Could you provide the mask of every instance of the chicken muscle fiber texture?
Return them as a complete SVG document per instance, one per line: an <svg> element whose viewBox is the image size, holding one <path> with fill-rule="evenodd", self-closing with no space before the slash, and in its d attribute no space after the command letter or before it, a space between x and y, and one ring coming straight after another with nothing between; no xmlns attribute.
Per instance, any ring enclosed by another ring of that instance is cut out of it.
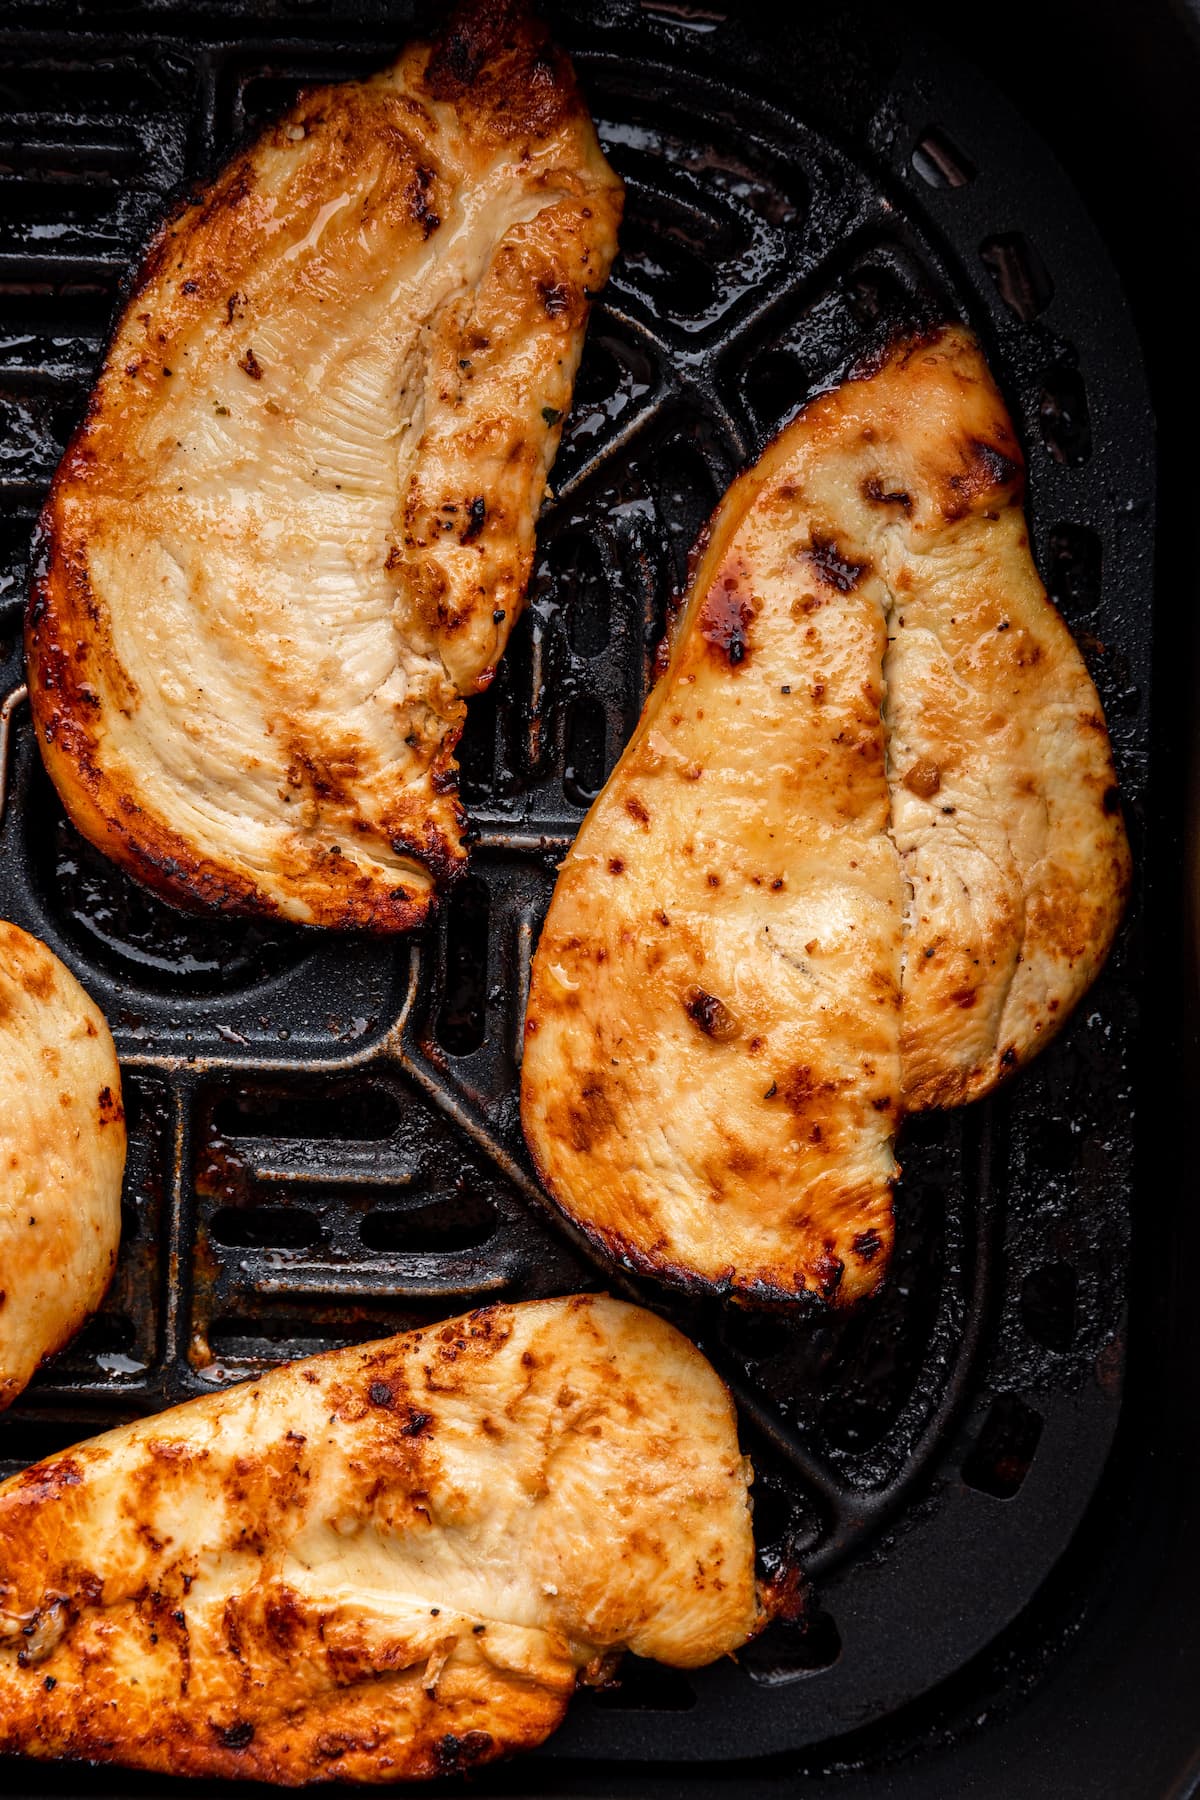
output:
<svg viewBox="0 0 1200 1800"><path fill-rule="evenodd" d="M126 1147L119 1070L112 1039L102 1014L69 971L47 947L11 923L0 921L0 1409L12 1403L45 1358L64 1345L100 1303L115 1267L120 1233L120 1202Z"/></svg>
<svg viewBox="0 0 1200 1800"><path fill-rule="evenodd" d="M40 1464L0 1487L0 1749L130 1763L151 1769L296 1782L322 1778L382 1780L447 1773L541 1741L561 1720L581 1671L600 1677L621 1649L691 1668L737 1648L759 1625L745 1462L728 1393L696 1348L651 1314L601 1296L496 1307L382 1343L328 1353L108 1434Z"/></svg>
<svg viewBox="0 0 1200 1800"><path fill-rule="evenodd" d="M180 902L284 915L300 922L390 930L414 925L465 857L453 757L469 697L488 686L524 600L535 521L570 399L592 293L603 284L613 255L622 189L604 160L568 63L520 6L479 2L435 46L416 45L374 80L313 90L158 234L112 343L85 422L64 456L43 515L44 556L26 627L31 697L44 759L74 821L85 835L148 884Z"/></svg>
<svg viewBox="0 0 1200 1800"><path fill-rule="evenodd" d="M752 1298L811 1291L845 1302L877 1285L892 1243L892 1139L904 1110L955 1103L983 1093L1053 1033L1106 956L1128 881L1128 856L1100 703L1074 643L1036 576L1021 507L1021 457L1006 411L973 338L957 326L898 347L872 372L816 399L731 488L706 534L666 667L627 749L564 862L534 963L522 1076L522 1122L543 1179L557 1202L609 1251L670 1281L730 1287Z"/></svg>

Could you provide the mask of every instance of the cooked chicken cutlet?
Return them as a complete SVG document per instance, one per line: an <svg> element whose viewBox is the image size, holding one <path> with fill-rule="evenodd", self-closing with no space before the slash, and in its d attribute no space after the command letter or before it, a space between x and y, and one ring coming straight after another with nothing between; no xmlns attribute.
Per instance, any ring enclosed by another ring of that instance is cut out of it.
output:
<svg viewBox="0 0 1200 1800"><path fill-rule="evenodd" d="M0 1410L12 1403L43 1361L63 1346L101 1302L115 1266L120 1234L120 1202L126 1147L119 1069L112 1039L102 1014L69 971L47 947L11 923L0 921Z"/></svg>
<svg viewBox="0 0 1200 1800"><path fill-rule="evenodd" d="M45 762L77 827L115 860L173 901L388 932L417 924L465 858L453 756L469 697L488 687L524 600L537 514L570 400L590 302L614 257L622 188L603 157L568 63L519 4L476 1L435 45L416 45L373 80L313 90L158 234L115 334L86 418L57 473L42 519L43 551L26 627L31 699Z"/></svg>
<svg viewBox="0 0 1200 1800"><path fill-rule="evenodd" d="M1100 705L1076 647L1035 574L1020 502L1021 456L1003 404L971 335L955 327L901 346L872 371L815 400L734 485L711 521L668 660L632 740L564 862L534 963L522 1075L522 1119L549 1193L607 1251L663 1279L769 1299L806 1290L847 1302L877 1284L891 1246L892 1136L905 1109L964 1100L984 1091L1049 1037L1094 976L1111 942L1127 881L1128 857Z"/></svg>
<svg viewBox="0 0 1200 1800"><path fill-rule="evenodd" d="M298 1782L342 1778L379 1781L445 1774L539 1742L560 1722L579 1679L599 1679L622 1649L690 1668L734 1650L759 1627L747 1482L729 1395L697 1349L653 1315L600 1296L492 1307L394 1340L320 1355L85 1443L0 1486L0 1749L120 1762L160 1771Z"/></svg>

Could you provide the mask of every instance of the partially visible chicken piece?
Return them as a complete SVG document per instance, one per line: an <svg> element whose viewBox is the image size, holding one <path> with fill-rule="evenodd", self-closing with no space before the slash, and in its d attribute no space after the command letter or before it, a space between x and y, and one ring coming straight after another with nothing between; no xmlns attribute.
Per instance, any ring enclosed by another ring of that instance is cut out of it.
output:
<svg viewBox="0 0 1200 1800"><path fill-rule="evenodd" d="M416 925L466 859L454 757L468 698L488 687L525 599L537 515L570 400L590 303L613 259L623 190L604 159L568 62L521 3L473 0L435 45L417 44L373 80L312 90L159 232L116 333L84 423L63 458L42 517L44 548L26 625L31 700L45 763L76 826L139 879L180 903L279 915L310 924L392 931Z"/></svg>
<svg viewBox="0 0 1200 1800"><path fill-rule="evenodd" d="M0 1409L10 1405L45 1359L63 1347L100 1303L115 1267L120 1233L120 1202L126 1147L119 1069L112 1039L102 1014L69 971L47 947L11 923L0 921Z"/></svg>
<svg viewBox="0 0 1200 1800"><path fill-rule="evenodd" d="M522 1121L547 1190L596 1242L629 1265L678 1284L769 1300L807 1290L848 1302L877 1284L891 1251L892 1138L904 1112L983 1094L1053 1034L1104 962L1123 903L1130 865L1104 720L1082 657L1036 575L1021 507L1021 458L1011 424L974 338L955 326L895 347L873 370L814 400L732 487L712 519L663 672L631 741L564 861L534 961L522 1073Z"/></svg>
<svg viewBox="0 0 1200 1800"><path fill-rule="evenodd" d="M83 1444L0 1486L0 1750L119 1762L159 1771L297 1782L340 1778L381 1781L451 1773L544 1739L561 1720L578 1679L601 1678L622 1649L690 1668L737 1649L762 1623L755 1586L748 1481L729 1395L696 1348L653 1315L601 1296L491 1307L403 1337L310 1359Z"/></svg>

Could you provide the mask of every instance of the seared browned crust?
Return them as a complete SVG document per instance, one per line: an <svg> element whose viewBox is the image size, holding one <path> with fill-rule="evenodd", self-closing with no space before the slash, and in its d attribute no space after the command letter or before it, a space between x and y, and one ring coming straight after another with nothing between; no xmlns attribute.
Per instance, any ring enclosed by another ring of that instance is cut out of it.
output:
<svg viewBox="0 0 1200 1800"><path fill-rule="evenodd" d="M1035 575L1020 505L1022 463L1011 425L972 337L953 327L898 347L867 374L814 401L730 490L709 527L663 672L631 742L564 862L533 967L522 1078L523 1128L547 1190L596 1242L635 1268L674 1283L768 1300L807 1291L846 1302L876 1285L892 1247L892 1138L905 1108L956 1102L984 1091L1051 1034L1107 954L1127 881L1128 859L1100 706L1076 648Z"/></svg>
<svg viewBox="0 0 1200 1800"><path fill-rule="evenodd" d="M600 1679L623 1648L691 1668L735 1649L759 1626L745 1463L728 1394L697 1349L652 1315L600 1296L493 1307L404 1337L313 1358L83 1444L0 1486L0 1750L118 1762L159 1771L297 1782L340 1778L379 1781L454 1773L540 1741L560 1722L578 1679Z"/></svg>
<svg viewBox="0 0 1200 1800"><path fill-rule="evenodd" d="M570 399L589 305L614 256L621 187L604 160L569 66L522 5L465 7L437 46L413 45L393 68L370 81L314 90L167 223L152 246L111 346L85 421L60 465L41 520L42 549L26 627L31 699L45 762L77 827L142 881L182 904L284 915L307 923L390 931L416 925L465 858L454 758L469 696L487 688L525 598L536 516Z"/></svg>
<svg viewBox="0 0 1200 1800"><path fill-rule="evenodd" d="M116 1262L120 1230L120 1202L126 1147L119 1069L112 1039L102 1014L69 971L46 946L12 924L0 920L0 1410L12 1403L41 1363L73 1336L103 1297Z"/></svg>

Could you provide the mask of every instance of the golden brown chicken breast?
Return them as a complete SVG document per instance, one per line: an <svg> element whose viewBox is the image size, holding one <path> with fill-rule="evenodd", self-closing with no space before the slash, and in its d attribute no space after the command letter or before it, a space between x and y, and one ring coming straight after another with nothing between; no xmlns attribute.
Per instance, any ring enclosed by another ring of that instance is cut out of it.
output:
<svg viewBox="0 0 1200 1800"><path fill-rule="evenodd" d="M881 405L863 420L851 391L844 395L841 430L847 485L857 476L863 501L852 533L881 563L890 595L885 713L894 835L909 892L903 988L902 1049L906 1109L954 1105L983 1095L1048 1041L1092 982L1108 954L1128 889L1130 861L1107 731L1097 693L1070 632L1047 596L1032 559L1023 509L1023 460L1006 408L971 337L954 329L899 354L877 378Z"/></svg>
<svg viewBox="0 0 1200 1800"><path fill-rule="evenodd" d="M632 740L565 860L535 958L524 1052L521 1117L547 1190L598 1243L640 1271L765 1299L809 1290L845 1302L876 1285L891 1245L892 1138L903 1109L962 1100L984 1091L1053 1032L1095 974L1110 944L1127 882L1128 858L1100 704L1076 648L1035 574L1020 504L1020 454L1002 402L972 337L955 327L900 347L871 372L815 400L732 488L714 517L674 633L672 654Z"/></svg>
<svg viewBox="0 0 1200 1800"><path fill-rule="evenodd" d="M600 1296L493 1307L396 1339L319 1356L86 1443L0 1486L0 1750L118 1761L155 1770L296 1782L340 1777L380 1781L448 1773L539 1742L561 1721L578 1679L599 1679L622 1649L690 1668L734 1650L759 1627L745 1459L739 1453L733 1406L719 1379L691 1343L650 1314Z"/></svg>
<svg viewBox="0 0 1200 1800"><path fill-rule="evenodd" d="M116 1262L120 1231L120 1202L126 1147L119 1067L105 1018L69 971L43 944L9 922L0 921L0 1410L12 1403L42 1362L70 1339L103 1298Z"/></svg>
<svg viewBox="0 0 1200 1800"><path fill-rule="evenodd" d="M84 424L64 456L43 515L44 554L26 625L31 699L45 761L76 825L114 859L174 901L392 931L421 922L435 890L465 859L453 757L468 697L488 687L524 599L537 513L570 399L591 296L604 283L615 249L622 188L604 160L569 65L521 5L475 0L438 44L412 46L393 68L369 81L313 90L158 234L112 343Z"/></svg>

